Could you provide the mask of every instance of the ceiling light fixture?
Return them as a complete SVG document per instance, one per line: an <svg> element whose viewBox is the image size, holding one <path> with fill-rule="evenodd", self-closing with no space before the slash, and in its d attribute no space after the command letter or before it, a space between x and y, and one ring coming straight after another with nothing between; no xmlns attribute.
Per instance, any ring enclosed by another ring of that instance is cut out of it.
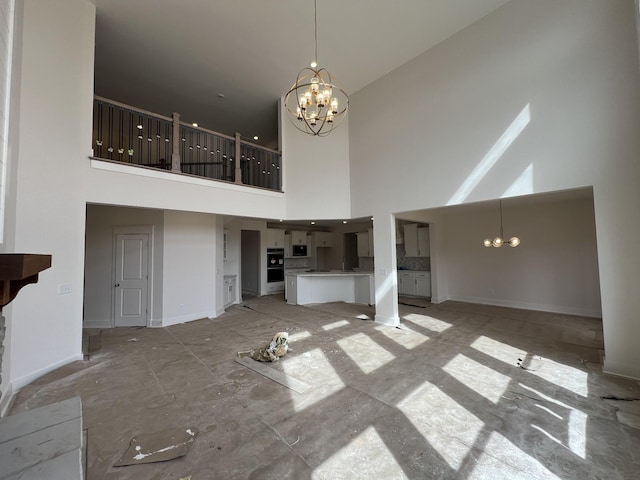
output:
<svg viewBox="0 0 640 480"><path fill-rule="evenodd" d="M517 247L521 242L519 237L514 236L510 238L506 243L504 240L503 230L502 207L501 200L499 201L500 219L500 231L499 235L492 240L488 238L484 239L484 246L489 248L490 247L494 247L498 248L505 244L511 247Z"/></svg>
<svg viewBox="0 0 640 480"><path fill-rule="evenodd" d="M309 67L304 68L299 72L295 82L285 96L285 107L293 124L302 132L315 136L325 136L338 126L345 117L348 107L348 96L339 83L326 69L317 67L317 0L314 0L315 54L314 60Z"/></svg>

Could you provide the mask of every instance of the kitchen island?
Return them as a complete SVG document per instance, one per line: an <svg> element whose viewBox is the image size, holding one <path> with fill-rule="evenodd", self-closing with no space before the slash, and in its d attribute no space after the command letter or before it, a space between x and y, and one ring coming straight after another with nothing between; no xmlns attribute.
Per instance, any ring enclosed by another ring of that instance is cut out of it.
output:
<svg viewBox="0 0 640 480"><path fill-rule="evenodd" d="M285 278L287 303L294 305L301 305L334 302L339 301L371 305L375 302L374 281L373 272L349 272L338 271L334 272L296 272L288 273Z"/></svg>

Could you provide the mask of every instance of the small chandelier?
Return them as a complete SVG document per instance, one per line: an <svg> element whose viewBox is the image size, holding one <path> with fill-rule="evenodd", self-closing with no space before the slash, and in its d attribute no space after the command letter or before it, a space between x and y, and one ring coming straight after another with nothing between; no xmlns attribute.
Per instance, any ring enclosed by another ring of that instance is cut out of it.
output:
<svg viewBox="0 0 640 480"><path fill-rule="evenodd" d="M315 54L314 60L309 67L304 68L299 72L295 82L285 96L285 106L289 114L290 119L296 128L305 133L315 136L325 136L340 124L346 115L348 107L348 96L337 80L324 68L317 68L317 9L316 0L314 0Z"/></svg>
<svg viewBox="0 0 640 480"><path fill-rule="evenodd" d="M484 239L484 247L494 247L498 248L505 244L511 247L517 247L521 242L519 237L513 236L509 240L505 242L503 232L502 207L501 200L499 201L500 209L500 231L499 235L492 240L488 238Z"/></svg>

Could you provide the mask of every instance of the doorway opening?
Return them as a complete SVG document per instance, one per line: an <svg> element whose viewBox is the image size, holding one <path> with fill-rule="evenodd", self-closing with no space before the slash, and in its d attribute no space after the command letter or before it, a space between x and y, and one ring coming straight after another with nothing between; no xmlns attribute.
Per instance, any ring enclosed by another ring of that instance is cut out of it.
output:
<svg viewBox="0 0 640 480"><path fill-rule="evenodd" d="M258 296L260 293L260 231L254 230L241 230L241 291L244 299L244 295L253 296Z"/></svg>

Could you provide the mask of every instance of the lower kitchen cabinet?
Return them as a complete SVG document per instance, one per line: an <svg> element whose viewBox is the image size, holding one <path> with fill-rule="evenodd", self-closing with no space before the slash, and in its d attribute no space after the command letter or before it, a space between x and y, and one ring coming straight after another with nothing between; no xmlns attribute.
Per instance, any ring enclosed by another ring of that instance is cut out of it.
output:
<svg viewBox="0 0 640 480"><path fill-rule="evenodd" d="M401 295L405 295L423 297L431 297L431 280L429 271L419 271L401 270L397 272L398 276L398 293Z"/></svg>
<svg viewBox="0 0 640 480"><path fill-rule="evenodd" d="M226 275L224 278L224 288L223 292L224 306L225 308L232 304L236 302L237 292L237 275Z"/></svg>

